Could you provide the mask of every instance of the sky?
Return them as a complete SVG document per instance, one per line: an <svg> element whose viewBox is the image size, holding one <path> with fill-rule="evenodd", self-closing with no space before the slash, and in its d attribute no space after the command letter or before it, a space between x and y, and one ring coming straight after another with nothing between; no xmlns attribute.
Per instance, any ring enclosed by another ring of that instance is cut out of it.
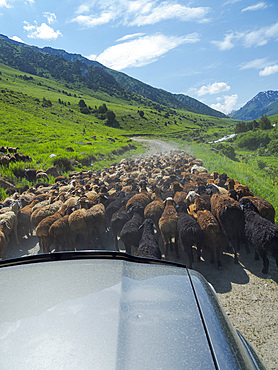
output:
<svg viewBox="0 0 278 370"><path fill-rule="evenodd" d="M278 0L228 0L224 1L214 0L194 0L190 1L178 0L49 0L0 0L0 33L21 42L40 47L48 46L85 56L115 70L120 71L150 85L170 92L188 95L226 114L238 109L260 92L268 90L278 90Z"/></svg>

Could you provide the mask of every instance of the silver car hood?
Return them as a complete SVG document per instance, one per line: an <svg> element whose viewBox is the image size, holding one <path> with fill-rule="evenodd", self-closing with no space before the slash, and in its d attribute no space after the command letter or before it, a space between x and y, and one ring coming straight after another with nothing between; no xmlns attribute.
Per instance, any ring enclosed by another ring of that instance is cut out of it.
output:
<svg viewBox="0 0 278 370"><path fill-rule="evenodd" d="M244 350L237 354L239 339L233 328L229 328L223 313L218 305L216 295L202 276L180 265L137 258L118 253L109 256L93 257L90 252L84 260L84 253L74 252L68 256L63 254L42 255L25 260L19 259L13 263L0 262L0 369L20 369L124 369L224 369L253 368L249 363Z"/></svg>
<svg viewBox="0 0 278 370"><path fill-rule="evenodd" d="M213 360L186 269L152 264L148 265L120 260L70 260L5 267L1 269L0 296L0 348L1 368L8 369L168 369L188 368L201 369L214 368Z"/></svg>

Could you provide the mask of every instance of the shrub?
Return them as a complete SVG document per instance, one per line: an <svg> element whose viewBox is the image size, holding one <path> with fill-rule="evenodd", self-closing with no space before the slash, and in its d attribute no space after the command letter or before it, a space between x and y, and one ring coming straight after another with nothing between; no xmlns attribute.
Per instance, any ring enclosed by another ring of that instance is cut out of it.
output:
<svg viewBox="0 0 278 370"><path fill-rule="evenodd" d="M257 131L253 131L246 134L241 134L236 137L235 142L238 148L241 148L251 150L255 150L259 148L260 147L266 147L270 141L270 137L269 137L268 133L259 130Z"/></svg>
<svg viewBox="0 0 278 370"><path fill-rule="evenodd" d="M273 139L275 140L271 140L269 144L268 143L267 148L270 154L272 154L276 156L278 155L278 139Z"/></svg>
<svg viewBox="0 0 278 370"><path fill-rule="evenodd" d="M260 170L262 170L265 166L266 168L266 162L260 159L257 160L257 165Z"/></svg>
<svg viewBox="0 0 278 370"><path fill-rule="evenodd" d="M233 160L235 160L236 154L234 149L231 145L224 143L220 143L216 145L216 148L224 155L229 158Z"/></svg>

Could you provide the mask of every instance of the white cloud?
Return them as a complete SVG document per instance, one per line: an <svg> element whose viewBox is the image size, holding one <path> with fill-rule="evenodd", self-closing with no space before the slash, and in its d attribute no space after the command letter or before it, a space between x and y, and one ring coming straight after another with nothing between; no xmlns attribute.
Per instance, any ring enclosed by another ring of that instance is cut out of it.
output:
<svg viewBox="0 0 278 370"><path fill-rule="evenodd" d="M228 33L230 34L226 34L223 41L212 41L212 44L215 44L221 51L224 50L229 50L233 48L235 46L232 41L236 38L234 33Z"/></svg>
<svg viewBox="0 0 278 370"><path fill-rule="evenodd" d="M78 7L76 12L77 16L72 19L72 22L76 22L85 27L93 27L108 23L113 20L118 20L119 23L131 26L139 26L152 24L171 19L177 19L181 21L195 21L202 22L206 21L206 16L210 11L210 7L191 7L178 4L176 1L165 1L158 3L158 0L136 0L132 1L128 0L96 0L89 4L84 4Z"/></svg>
<svg viewBox="0 0 278 370"><path fill-rule="evenodd" d="M138 37L144 36L144 33L137 33L133 34L127 35L117 40L117 42L123 41L127 41L126 40Z"/></svg>
<svg viewBox="0 0 278 370"><path fill-rule="evenodd" d="M228 1L224 3L224 6L237 3L243 0L228 0Z"/></svg>
<svg viewBox="0 0 278 370"><path fill-rule="evenodd" d="M12 7L11 6L8 2L7 0L0 0L0 8L4 7L8 8Z"/></svg>
<svg viewBox="0 0 278 370"><path fill-rule="evenodd" d="M44 11L43 15L46 19L47 17L48 24L51 24L56 21L56 17L55 13L45 12Z"/></svg>
<svg viewBox="0 0 278 370"><path fill-rule="evenodd" d="M13 7L12 4L15 0L0 0L0 8L11 8ZM33 4L34 2L34 0L25 0L24 2L26 5Z"/></svg>
<svg viewBox="0 0 278 370"><path fill-rule="evenodd" d="M265 67L264 69L259 72L259 76L268 76L278 72L278 64L276 64L274 65Z"/></svg>
<svg viewBox="0 0 278 370"><path fill-rule="evenodd" d="M278 22L268 27L264 27L256 31L249 32L245 34L242 35L244 46L248 47L257 46L261 46L265 45L272 39L277 39L278 35Z"/></svg>
<svg viewBox="0 0 278 370"><path fill-rule="evenodd" d="M71 21L76 22L83 26L88 27L93 27L108 23L112 20L114 19L115 15L113 12L102 12L98 17L87 15L80 15L76 17Z"/></svg>
<svg viewBox="0 0 278 370"><path fill-rule="evenodd" d="M129 23L132 25L142 26L144 25L155 24L162 21L170 19L177 19L181 21L200 21L204 19L209 12L209 8L201 7L192 8L182 5L175 3L163 2L157 6L150 7L147 12L142 12L136 16L135 16L134 20Z"/></svg>
<svg viewBox="0 0 278 370"><path fill-rule="evenodd" d="M198 90L195 89L195 94L196 92L197 96L202 96L208 94L212 95L213 94L218 94L225 91L229 91L231 87L224 82L216 82L214 83L209 85L205 85L203 86Z"/></svg>
<svg viewBox="0 0 278 370"><path fill-rule="evenodd" d="M15 36L11 37L12 40L23 43L25 42L20 38L18 36Z"/></svg>
<svg viewBox="0 0 278 370"><path fill-rule="evenodd" d="M28 32L29 32L28 36L29 38L40 39L44 39L48 40L53 39L57 39L57 37L62 36L62 33L58 30L56 31L45 23L42 23L39 27L36 22L34 23L36 24L32 25L28 22L24 21L24 25L23 28Z"/></svg>
<svg viewBox="0 0 278 370"><path fill-rule="evenodd" d="M241 32L231 32L228 34L226 34L223 41L212 41L212 44L215 44L221 50L228 50L234 47L236 41L241 41L245 47L254 47L266 45L269 41L278 39L278 21L276 23L267 27L260 28L260 29L255 31Z"/></svg>
<svg viewBox="0 0 278 370"><path fill-rule="evenodd" d="M263 59L256 59L246 63L241 64L240 68L241 70L250 69L259 69L264 68L267 64L267 59L265 58L261 58Z"/></svg>
<svg viewBox="0 0 278 370"><path fill-rule="evenodd" d="M241 10L241 12L251 11L255 11L267 8L267 4L263 2L259 2L261 3L257 3L256 5L249 6Z"/></svg>
<svg viewBox="0 0 278 370"><path fill-rule="evenodd" d="M181 37L170 36L166 36L162 34L157 34L150 36L143 36L131 41L112 46L103 51L96 59L99 62L107 66L116 70L121 70L130 67L140 67L151 63L155 61L164 54L182 44L187 43L194 43L199 41L198 34L192 34Z"/></svg>
<svg viewBox="0 0 278 370"><path fill-rule="evenodd" d="M229 96L225 95L222 100L224 99L224 101L222 105L221 102L220 102L216 104L212 104L211 107L212 108L222 112L226 114L228 114L233 111L236 105L238 99L238 95L236 94Z"/></svg>

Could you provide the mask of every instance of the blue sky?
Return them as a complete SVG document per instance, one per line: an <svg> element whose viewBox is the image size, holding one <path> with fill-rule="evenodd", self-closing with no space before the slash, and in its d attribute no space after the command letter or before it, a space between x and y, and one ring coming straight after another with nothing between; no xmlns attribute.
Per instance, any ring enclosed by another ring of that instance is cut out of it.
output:
<svg viewBox="0 0 278 370"><path fill-rule="evenodd" d="M80 54L149 84L173 93L181 93L191 96L216 109L226 113L236 110L261 91L277 90L278 74L278 0L229 0L225 1L137 0L0 0L0 33L24 43L41 47L48 46Z"/></svg>

